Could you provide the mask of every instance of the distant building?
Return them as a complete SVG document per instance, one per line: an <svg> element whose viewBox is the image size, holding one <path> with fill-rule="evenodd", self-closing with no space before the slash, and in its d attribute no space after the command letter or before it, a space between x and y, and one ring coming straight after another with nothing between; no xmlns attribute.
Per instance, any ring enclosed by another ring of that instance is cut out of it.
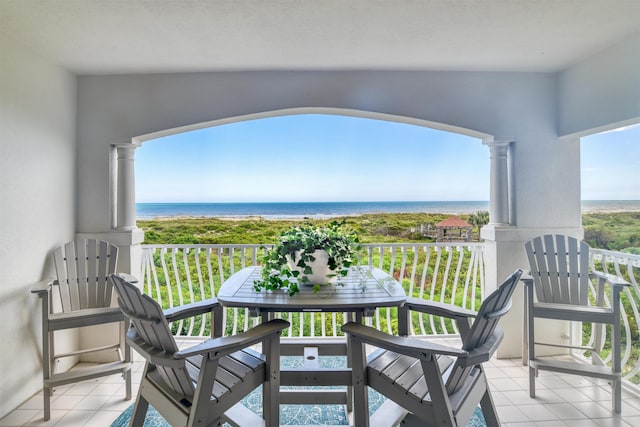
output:
<svg viewBox="0 0 640 427"><path fill-rule="evenodd" d="M436 241L441 242L449 242L462 241L466 242L471 240L472 232L472 225L456 216L450 216L450 217L436 224L437 236Z"/></svg>

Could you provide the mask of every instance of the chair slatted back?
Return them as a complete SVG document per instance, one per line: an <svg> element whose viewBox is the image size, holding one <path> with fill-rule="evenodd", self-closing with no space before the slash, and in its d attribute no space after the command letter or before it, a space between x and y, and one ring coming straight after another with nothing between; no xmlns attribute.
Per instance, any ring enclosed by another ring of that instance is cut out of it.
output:
<svg viewBox="0 0 640 427"><path fill-rule="evenodd" d="M111 305L112 297L112 286L107 277L116 271L118 255L118 247L107 242L93 239L72 241L54 250L53 254L62 308L62 312L70 312L83 309L107 307Z"/></svg>
<svg viewBox="0 0 640 427"><path fill-rule="evenodd" d="M589 252L590 248L588 244L575 238L561 235L545 235L533 239L525 244L526 251L531 272L535 285L536 296L539 302L579 305L588 305L589 269Z"/></svg>
<svg viewBox="0 0 640 427"><path fill-rule="evenodd" d="M171 355L179 350L163 312L158 303L148 296L141 294L138 288L120 277L112 274L111 278L118 296L118 303L125 316L129 318L135 331L130 331L127 337L140 341L136 347L140 352L142 344L143 350L149 354L153 353ZM169 366L155 365L158 372L167 386L180 395L192 397L195 390L192 380L187 371L186 365L182 359L182 363L173 363Z"/></svg>
<svg viewBox="0 0 640 427"><path fill-rule="evenodd" d="M463 338L463 344L462 349L471 352L478 349L491 340L500 342L503 334L502 330L498 326L499 321L509 310L511 306L512 295L523 273L523 270L516 270L494 291L484 300L473 323L470 328L468 333ZM475 366L466 364L458 360L454 365L447 379L446 388L448 394L456 393L464 384L467 378L470 373ZM487 359L492 355L487 354Z"/></svg>

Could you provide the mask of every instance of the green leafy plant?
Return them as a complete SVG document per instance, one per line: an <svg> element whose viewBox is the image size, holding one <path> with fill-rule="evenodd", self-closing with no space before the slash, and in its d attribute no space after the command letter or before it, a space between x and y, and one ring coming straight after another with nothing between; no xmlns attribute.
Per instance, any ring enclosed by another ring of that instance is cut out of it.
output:
<svg viewBox="0 0 640 427"><path fill-rule="evenodd" d="M360 246L358 237L355 232L344 229L345 221L339 222L333 221L326 226L316 226L309 224L294 226L279 235L277 243L262 257L262 279L254 282L255 291L267 290L288 289L290 297L299 292L299 284L309 283L307 276L314 273L310 263L316 260L314 254L317 249L326 251L328 258L328 266L332 273L327 276L327 284L334 276L346 276L349 267L355 263ZM321 284L314 283L314 290L318 291Z"/></svg>

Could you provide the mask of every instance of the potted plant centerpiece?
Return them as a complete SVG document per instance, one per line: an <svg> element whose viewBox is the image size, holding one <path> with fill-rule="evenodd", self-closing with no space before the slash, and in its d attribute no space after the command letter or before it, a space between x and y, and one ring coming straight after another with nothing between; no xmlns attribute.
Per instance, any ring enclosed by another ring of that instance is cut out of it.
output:
<svg viewBox="0 0 640 427"><path fill-rule="evenodd" d="M299 292L299 285L314 285L314 291L318 291L320 286L331 283L336 277L346 275L350 266L356 261L357 253L360 247L356 232L343 230L344 222L333 221L326 226L316 226L308 224L293 227L281 233L276 244L268 250L262 259L262 279L254 282L254 286L257 291L266 290L288 289L290 297Z"/></svg>

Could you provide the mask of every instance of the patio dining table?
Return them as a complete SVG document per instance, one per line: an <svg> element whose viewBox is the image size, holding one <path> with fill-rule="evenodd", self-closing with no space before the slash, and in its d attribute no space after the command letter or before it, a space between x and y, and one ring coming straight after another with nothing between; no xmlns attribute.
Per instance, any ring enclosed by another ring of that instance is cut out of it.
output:
<svg viewBox="0 0 640 427"><path fill-rule="evenodd" d="M287 290L267 291L255 291L254 282L261 279L261 267L252 266L243 269L230 276L222 285L216 297L224 307L248 308L251 316L261 316L265 322L277 313L300 312L340 312L346 314L345 321L353 321L362 322L364 317L372 316L378 307L401 307L406 301L407 297L400 283L387 273L380 269L368 266L359 266L350 268L346 276L337 278L333 284L321 286L319 290L314 291L313 286L300 285L300 293L290 297ZM313 403L336 404L346 404L349 412L352 408L351 393L352 382L348 347L346 338L302 337L281 340L281 355L286 356L303 356L303 366L299 368L281 368L281 386L311 386L311 389L281 390L281 404L306 404ZM319 356L347 356L346 368L321 368L319 362ZM334 386L347 386L338 389Z"/></svg>

